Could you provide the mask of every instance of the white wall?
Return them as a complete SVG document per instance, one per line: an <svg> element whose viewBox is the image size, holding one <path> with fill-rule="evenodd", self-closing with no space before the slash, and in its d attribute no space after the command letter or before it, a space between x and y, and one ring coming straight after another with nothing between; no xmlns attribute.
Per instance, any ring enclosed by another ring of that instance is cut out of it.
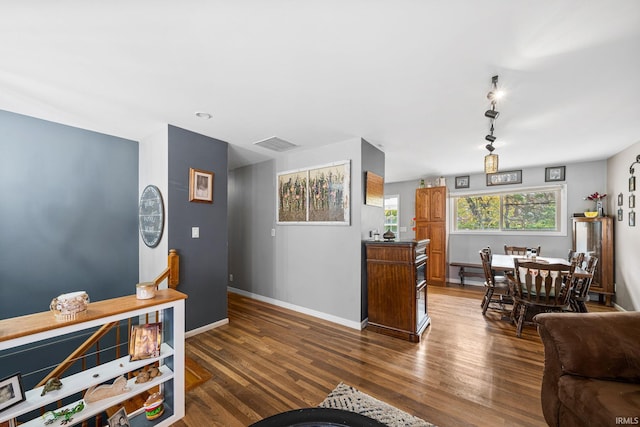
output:
<svg viewBox="0 0 640 427"><path fill-rule="evenodd" d="M615 303L625 309L636 311L640 309L640 263L637 256L640 252L640 225L636 217L636 227L630 227L628 222L629 216L629 195L628 180L630 176L629 167L640 153L640 141L607 160L607 174L608 212L613 216L617 211L617 195L622 192L624 202L622 208L624 213L622 221L615 221L614 231L615 237L615 257L616 263L615 276L616 288ZM636 216L639 212L640 202L640 164L634 165L637 190L633 193L636 197Z"/></svg>
<svg viewBox="0 0 640 427"><path fill-rule="evenodd" d="M347 141L315 149L303 150L286 153L278 160L240 168L230 172L229 201L229 273L235 277L229 284L231 288L285 306L312 314L353 327L359 328L361 319L361 206L363 202L362 191L361 138L355 138ZM276 173L332 163L343 160L351 160L351 225L276 225ZM271 229L275 229L275 236L271 237Z"/></svg>
<svg viewBox="0 0 640 427"><path fill-rule="evenodd" d="M168 244L167 228L168 220L168 131L167 126L163 126L158 132L139 141L139 165L138 196L147 185L154 185L160 189L164 201L165 217L163 234L159 244L154 248L147 247L140 236L139 239L139 282L153 281L167 266ZM161 288L167 288L167 280L160 284Z"/></svg>

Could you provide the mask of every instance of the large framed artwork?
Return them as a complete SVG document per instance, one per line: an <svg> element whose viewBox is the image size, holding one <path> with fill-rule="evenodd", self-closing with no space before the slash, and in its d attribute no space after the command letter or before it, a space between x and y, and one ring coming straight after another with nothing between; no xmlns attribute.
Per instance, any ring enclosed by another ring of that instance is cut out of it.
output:
<svg viewBox="0 0 640 427"><path fill-rule="evenodd" d="M350 161L346 160L329 164L291 171L285 171L277 174L277 224L315 224L350 225Z"/></svg>

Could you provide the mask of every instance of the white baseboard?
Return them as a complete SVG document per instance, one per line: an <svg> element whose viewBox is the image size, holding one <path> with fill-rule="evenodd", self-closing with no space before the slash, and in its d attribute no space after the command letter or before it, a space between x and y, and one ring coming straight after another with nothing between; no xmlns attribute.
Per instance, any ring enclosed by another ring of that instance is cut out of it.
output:
<svg viewBox="0 0 640 427"><path fill-rule="evenodd" d="M250 298L301 313L325 320L334 323L354 329L361 330L366 326L367 320L360 322L356 322L304 307L296 305L275 299L228 286L228 291L234 293Z"/></svg>
<svg viewBox="0 0 640 427"><path fill-rule="evenodd" d="M229 319L225 318L216 322L188 331L185 334L185 338L188 338L218 327L225 325L229 323Z"/></svg>
<svg viewBox="0 0 640 427"><path fill-rule="evenodd" d="M465 286L469 285L474 286L479 286L484 287L484 282L481 282L473 280L465 279L464 287ZM459 284L461 283L459 278L456 279L450 278L446 280L448 283Z"/></svg>

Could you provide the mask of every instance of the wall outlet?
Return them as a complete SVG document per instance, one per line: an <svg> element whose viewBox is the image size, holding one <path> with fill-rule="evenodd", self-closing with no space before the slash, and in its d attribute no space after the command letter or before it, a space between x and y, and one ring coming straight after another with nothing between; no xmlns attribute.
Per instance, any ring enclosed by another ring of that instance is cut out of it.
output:
<svg viewBox="0 0 640 427"><path fill-rule="evenodd" d="M274 237L275 237L276 233L276 231L273 227L271 230L271 236Z"/></svg>

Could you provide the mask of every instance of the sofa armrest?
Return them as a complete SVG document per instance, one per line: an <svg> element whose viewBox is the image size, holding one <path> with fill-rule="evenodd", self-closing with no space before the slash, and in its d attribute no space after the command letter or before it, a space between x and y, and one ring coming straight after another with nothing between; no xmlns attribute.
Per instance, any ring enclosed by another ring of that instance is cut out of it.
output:
<svg viewBox="0 0 640 427"><path fill-rule="evenodd" d="M606 313L545 313L537 315L534 319L538 326L538 331L545 347L545 352L549 349L553 349L554 356L559 359L561 373L599 379L635 382L640 382L640 312L608 312Z"/></svg>
<svg viewBox="0 0 640 427"><path fill-rule="evenodd" d="M563 375L576 375L593 378L635 382L640 380L640 312L611 312L607 313L542 313L534 317L544 348L544 371L541 392L541 400L544 417L549 426L558 426L560 421L559 379Z"/></svg>

